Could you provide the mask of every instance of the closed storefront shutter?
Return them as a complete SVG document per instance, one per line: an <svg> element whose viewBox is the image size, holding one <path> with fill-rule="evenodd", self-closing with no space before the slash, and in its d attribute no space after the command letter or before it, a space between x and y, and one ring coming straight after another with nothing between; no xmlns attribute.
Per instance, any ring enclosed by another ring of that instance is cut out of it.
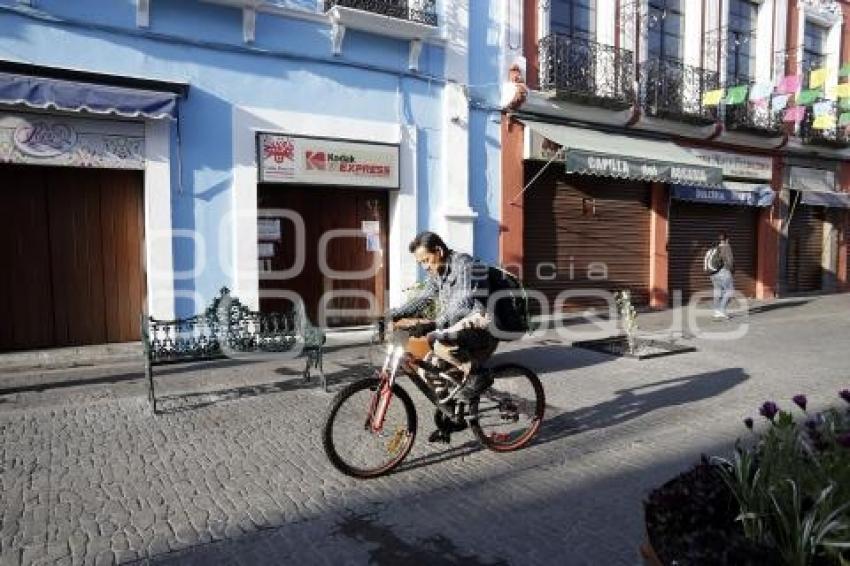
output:
<svg viewBox="0 0 850 566"><path fill-rule="evenodd" d="M549 170L538 178L524 198L524 277L526 285L545 294L551 306L561 291L573 291L578 294L566 303L566 309L605 305L603 300L579 296L582 290L600 290L613 292L626 289L631 291L634 305L648 304L649 262L650 190L648 184L585 176L569 175ZM536 173L537 164L529 164L528 179Z"/></svg>
<svg viewBox="0 0 850 566"><path fill-rule="evenodd" d="M824 208L804 205L799 205L795 208L789 227L787 247L787 260L786 287L789 292L807 292L820 290L822 286L822 259L824 212Z"/></svg>
<svg viewBox="0 0 850 566"><path fill-rule="evenodd" d="M684 303L688 301L695 292L712 292L712 284L708 274L704 270L704 257L707 250L717 243L719 232L724 231L728 234L734 257L734 279L735 289L749 297L755 296L757 240L757 221L758 209L754 207L693 203L681 201L673 201L670 216L668 252L669 262L669 288L671 299L680 289Z"/></svg>

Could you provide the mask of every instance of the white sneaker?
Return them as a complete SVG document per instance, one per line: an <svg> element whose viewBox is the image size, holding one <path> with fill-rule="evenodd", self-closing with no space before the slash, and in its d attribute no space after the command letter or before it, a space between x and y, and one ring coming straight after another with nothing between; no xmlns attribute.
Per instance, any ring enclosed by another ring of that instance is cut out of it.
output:
<svg viewBox="0 0 850 566"><path fill-rule="evenodd" d="M722 312L718 311L714 311L713 318L715 320L728 320L729 316Z"/></svg>

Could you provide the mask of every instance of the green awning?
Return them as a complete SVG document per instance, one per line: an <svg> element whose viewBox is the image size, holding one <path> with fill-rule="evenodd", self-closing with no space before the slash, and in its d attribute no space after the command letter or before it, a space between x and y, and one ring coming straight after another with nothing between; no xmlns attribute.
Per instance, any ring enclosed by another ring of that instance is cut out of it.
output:
<svg viewBox="0 0 850 566"><path fill-rule="evenodd" d="M607 133L599 131L526 120L521 120L525 125L563 149L566 172L580 174L659 182L685 184L693 186L718 187L722 186L722 169L709 165L674 143Z"/></svg>

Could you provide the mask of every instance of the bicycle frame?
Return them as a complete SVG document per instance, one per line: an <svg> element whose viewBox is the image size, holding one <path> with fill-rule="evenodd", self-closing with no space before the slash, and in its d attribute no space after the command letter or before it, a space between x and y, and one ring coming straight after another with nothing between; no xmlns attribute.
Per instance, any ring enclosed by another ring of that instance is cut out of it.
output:
<svg viewBox="0 0 850 566"><path fill-rule="evenodd" d="M423 361L408 351L407 347L410 336L406 331L395 331L387 344L387 352L382 369L378 372L379 386L371 404L367 425L373 433L377 433L382 430L387 410L392 397L392 389L395 384L397 376L400 370L411 379L414 384L438 410L451 420L460 424L464 417L462 410L458 411L460 407L448 404L462 387L461 383L446 372L430 371L423 365ZM452 383L454 387L445 398L440 398L426 379L428 374L434 374ZM402 366L410 366L410 370Z"/></svg>

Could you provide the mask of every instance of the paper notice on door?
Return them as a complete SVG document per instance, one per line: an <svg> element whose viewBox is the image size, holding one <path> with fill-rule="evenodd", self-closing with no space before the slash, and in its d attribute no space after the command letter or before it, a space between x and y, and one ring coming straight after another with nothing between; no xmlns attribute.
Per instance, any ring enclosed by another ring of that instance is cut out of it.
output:
<svg viewBox="0 0 850 566"><path fill-rule="evenodd" d="M380 221L361 221L361 231L367 234L371 234L378 235L380 232Z"/></svg>
<svg viewBox="0 0 850 566"><path fill-rule="evenodd" d="M368 252L381 252L381 247L380 238L379 234L367 234L366 239L366 248Z"/></svg>
<svg viewBox="0 0 850 566"><path fill-rule="evenodd" d="M258 258L262 259L265 258L273 258L275 255L274 243L268 242L258 242Z"/></svg>
<svg viewBox="0 0 850 566"><path fill-rule="evenodd" d="M281 219L277 218L261 218L257 220L258 238L260 240L281 241Z"/></svg>

